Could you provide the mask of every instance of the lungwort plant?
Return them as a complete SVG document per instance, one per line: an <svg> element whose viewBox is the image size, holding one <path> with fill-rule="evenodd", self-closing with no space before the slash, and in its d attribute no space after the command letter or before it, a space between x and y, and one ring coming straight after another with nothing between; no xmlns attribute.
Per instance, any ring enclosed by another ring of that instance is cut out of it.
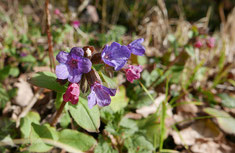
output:
<svg viewBox="0 0 235 153"><path fill-rule="evenodd" d="M139 79L142 71L142 66L138 65L131 65L131 61L129 60L132 54L142 56L144 55L145 49L142 45L144 39L140 38L127 45L122 45L116 42L111 43L111 45L105 45L102 51L96 51L93 46L86 46L82 48L78 47L73 47L69 52L61 51L57 54L56 59L59 63L55 69L55 74L51 72L38 72L30 79L30 83L36 86L49 89L56 92L56 97L55 104L57 108L56 114L52 116L52 120L50 126L47 124L39 126L40 117L33 112L29 114L21 120L21 131L24 138L29 138L31 141L30 151L48 151L53 147L47 144L52 144L58 147L61 145L68 150L72 151L70 147L83 151L86 151L96 144L95 139L92 137L78 131L67 129L57 131L53 126L56 126L59 119L61 118L60 128L67 127L69 123L73 120L82 128L89 132L99 132L100 124L100 114L99 107L104 107L110 105L111 101L111 97L116 95L117 87L116 83L113 81L112 77L118 71L125 74L127 80L132 83L135 80ZM31 128L32 125L33 131L33 136L27 129Z"/></svg>

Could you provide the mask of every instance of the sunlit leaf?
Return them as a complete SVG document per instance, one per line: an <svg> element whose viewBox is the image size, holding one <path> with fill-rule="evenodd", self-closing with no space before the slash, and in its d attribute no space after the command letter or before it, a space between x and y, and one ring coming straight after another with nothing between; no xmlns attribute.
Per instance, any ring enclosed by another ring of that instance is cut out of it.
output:
<svg viewBox="0 0 235 153"><path fill-rule="evenodd" d="M66 91L66 87L61 85L57 82L56 81L57 78L55 74L50 72L39 72L37 73L28 81L32 84L39 87L44 88L45 88L56 91L57 92L64 92Z"/></svg>
<svg viewBox="0 0 235 153"><path fill-rule="evenodd" d="M97 105L92 108L93 109L88 108L87 100L83 99L84 98L79 97L79 101L77 105L74 105L70 104L69 107L69 111L71 114L71 115L78 125L90 132L99 132L100 122L100 113Z"/></svg>

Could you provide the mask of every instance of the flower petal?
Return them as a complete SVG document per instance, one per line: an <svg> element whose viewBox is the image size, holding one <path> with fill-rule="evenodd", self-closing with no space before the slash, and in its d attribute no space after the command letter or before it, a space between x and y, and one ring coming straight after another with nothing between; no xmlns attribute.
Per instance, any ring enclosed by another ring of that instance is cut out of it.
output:
<svg viewBox="0 0 235 153"><path fill-rule="evenodd" d="M85 58L81 57L80 59L79 57L78 64L78 68L80 72L84 73L88 73L91 69L92 64L90 60L87 58Z"/></svg>
<svg viewBox="0 0 235 153"><path fill-rule="evenodd" d="M104 49L103 50L102 55L102 59L104 62L105 63L115 68L116 71L120 70L126 63L129 58L131 54L130 50L125 46L121 46L119 43L115 42L114 41L111 45L111 46L106 45Z"/></svg>
<svg viewBox="0 0 235 153"><path fill-rule="evenodd" d="M82 74L78 69L73 69L69 68L69 74L68 78L69 82L73 83L77 83L81 80Z"/></svg>
<svg viewBox="0 0 235 153"><path fill-rule="evenodd" d="M68 78L69 74L68 67L64 64L60 64L56 66L56 75L58 79L63 79L63 80Z"/></svg>
<svg viewBox="0 0 235 153"><path fill-rule="evenodd" d="M91 91L91 92L88 96L88 106L90 109L97 104L97 100L95 92L92 90Z"/></svg>
<svg viewBox="0 0 235 153"><path fill-rule="evenodd" d="M100 88L94 88L94 90L95 94L96 92L97 102L98 105L104 107L102 106L106 106L110 104L111 103L111 99L108 92L104 91L105 90L100 90Z"/></svg>
<svg viewBox="0 0 235 153"><path fill-rule="evenodd" d="M102 86L103 90L105 90L109 95L114 96L115 96L116 92L116 89L111 89L104 86Z"/></svg>
<svg viewBox="0 0 235 153"><path fill-rule="evenodd" d="M65 64L68 59L69 53L68 53L64 51L61 51L57 54L56 59L59 63L64 63Z"/></svg>
<svg viewBox="0 0 235 153"><path fill-rule="evenodd" d="M144 41L144 39L142 38L138 38L140 39L135 40L128 45L128 47L131 51L132 53L136 55L140 55L140 56L144 54L145 53L145 49L142 45L141 43L145 42Z"/></svg>
<svg viewBox="0 0 235 153"><path fill-rule="evenodd" d="M69 54L72 56L73 59L73 56L77 57L75 56L80 56L80 57L84 56L84 52L82 48L77 47L73 47L70 52Z"/></svg>

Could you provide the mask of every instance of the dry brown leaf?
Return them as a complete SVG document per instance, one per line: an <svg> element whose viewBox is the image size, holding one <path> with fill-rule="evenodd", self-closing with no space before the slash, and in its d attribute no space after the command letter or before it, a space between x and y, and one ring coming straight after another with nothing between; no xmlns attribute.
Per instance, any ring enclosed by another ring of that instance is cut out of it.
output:
<svg viewBox="0 0 235 153"><path fill-rule="evenodd" d="M17 105L22 106L27 106L30 101L33 97L34 95L30 85L28 82L21 78L20 77L19 82L15 83L15 86L18 88L16 97L14 99L16 100L14 101Z"/></svg>
<svg viewBox="0 0 235 153"><path fill-rule="evenodd" d="M97 12L96 7L92 6L93 5L88 5L87 7L87 11L88 13L91 17L92 21L96 23L97 22L99 21L99 17Z"/></svg>
<svg viewBox="0 0 235 153"><path fill-rule="evenodd" d="M159 97L155 99L154 103L148 106L144 106L136 110L137 113L143 115L141 116L146 117L151 114L155 113L157 109L160 105L165 99L165 94L161 94L158 96Z"/></svg>

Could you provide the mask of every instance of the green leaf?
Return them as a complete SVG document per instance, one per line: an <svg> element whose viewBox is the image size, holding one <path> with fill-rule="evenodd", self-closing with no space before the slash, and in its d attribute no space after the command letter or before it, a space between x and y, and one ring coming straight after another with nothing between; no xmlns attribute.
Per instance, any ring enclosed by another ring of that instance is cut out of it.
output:
<svg viewBox="0 0 235 153"><path fill-rule="evenodd" d="M66 129L59 132L59 142L66 144L74 148L78 149L82 151L86 151L93 147L96 143L96 140L92 137L83 133L76 131L68 129Z"/></svg>
<svg viewBox="0 0 235 153"><path fill-rule="evenodd" d="M104 139L100 134L99 136L98 145L96 147L94 151L96 153L118 153L118 151L113 149L113 148L110 142L108 144L108 141Z"/></svg>
<svg viewBox="0 0 235 153"><path fill-rule="evenodd" d="M154 114L149 116L148 118L144 119L138 121L138 126L140 129L145 131L146 133L146 135L145 135L148 141L149 141L153 144L154 148L157 148L159 146L160 140L160 124L156 122L158 122L158 117L156 113Z"/></svg>
<svg viewBox="0 0 235 153"><path fill-rule="evenodd" d="M39 72L37 73L28 81L32 84L39 87L44 88L45 88L56 91L56 92L60 92L62 93L66 91L66 87L65 85L63 86L61 85L57 82L56 81L57 78L55 74L50 72Z"/></svg>
<svg viewBox="0 0 235 153"><path fill-rule="evenodd" d="M119 125L125 129L123 133L124 133L124 137L123 135L124 139L126 137L128 137L132 135L136 132L138 131L138 127L136 122L135 121L124 117L123 119L122 117L122 119L119 124Z"/></svg>
<svg viewBox="0 0 235 153"><path fill-rule="evenodd" d="M16 67L11 67L9 74L14 77L17 77L18 76L20 72L18 68Z"/></svg>
<svg viewBox="0 0 235 153"><path fill-rule="evenodd" d="M154 148L152 144L149 141L148 142L144 136L140 136L136 135L132 137L129 137L124 143L125 147L128 149L128 153L137 153L135 152L142 153L152 153L154 150Z"/></svg>
<svg viewBox="0 0 235 153"><path fill-rule="evenodd" d="M28 138L30 136L31 128L31 123L35 123L39 124L40 118L39 114L35 112L31 112L33 111L29 112L24 118L21 118L20 123L20 128L21 134L23 138Z"/></svg>
<svg viewBox="0 0 235 153"><path fill-rule="evenodd" d="M26 55L28 56L22 57L20 58L20 62L27 63L35 63L37 61L35 57L31 55Z"/></svg>
<svg viewBox="0 0 235 153"><path fill-rule="evenodd" d="M117 84L114 80L113 78L110 78L102 73L103 72L99 72L99 73L104 80L107 84L107 87L115 89L117 88Z"/></svg>
<svg viewBox="0 0 235 153"><path fill-rule="evenodd" d="M65 111L60 119L60 125L64 128L68 126L69 125L71 121L68 111Z"/></svg>
<svg viewBox="0 0 235 153"><path fill-rule="evenodd" d="M1 86L1 83L0 86L0 108L4 108L6 104L9 100L9 97L6 90Z"/></svg>
<svg viewBox="0 0 235 153"><path fill-rule="evenodd" d="M10 137L15 137L17 134L16 130L17 131L15 127L16 127L15 122L14 122L8 118L6 117L1 117L0 120L0 130L1 128L0 133L0 140L4 139L6 136L10 134L12 136Z"/></svg>
<svg viewBox="0 0 235 153"><path fill-rule="evenodd" d="M124 86L120 86L118 91L117 92L115 96L111 97L111 102L110 106L114 112L118 111L126 107L128 103L129 100L126 95L126 90Z"/></svg>
<svg viewBox="0 0 235 153"><path fill-rule="evenodd" d="M204 111L212 116L213 116L217 119L219 127L224 131L229 134L235 134L235 118L234 118L224 111L215 109L213 108L205 108Z"/></svg>
<svg viewBox="0 0 235 153"><path fill-rule="evenodd" d="M98 71L105 65L103 64L94 64L92 67L97 71Z"/></svg>
<svg viewBox="0 0 235 153"><path fill-rule="evenodd" d="M176 37L172 34L169 34L167 37L169 42L174 43L176 41Z"/></svg>
<svg viewBox="0 0 235 153"><path fill-rule="evenodd" d="M9 75L10 70L10 66L8 66L10 65L6 66L2 69L0 71L0 81L2 81L8 77Z"/></svg>
<svg viewBox="0 0 235 153"><path fill-rule="evenodd" d="M219 96L222 100L222 105L229 108L235 108L235 97L232 97L225 93L221 93L223 94L219 94Z"/></svg>
<svg viewBox="0 0 235 153"><path fill-rule="evenodd" d="M55 140L55 141L59 139L58 134L54 127L49 127L51 126L47 124L45 125L40 125L33 123L32 122L32 127L30 135L31 146L29 148L30 151L33 152L46 152L53 148L53 146L47 144L42 140L44 139L48 139Z"/></svg>
<svg viewBox="0 0 235 153"><path fill-rule="evenodd" d="M79 97L79 101L77 105L74 105L70 104L69 106L69 110L71 114L71 115L78 125L90 132L99 132L100 122L100 113L98 107L99 106L94 106L92 109L88 108L87 100L83 99L84 98Z"/></svg>

